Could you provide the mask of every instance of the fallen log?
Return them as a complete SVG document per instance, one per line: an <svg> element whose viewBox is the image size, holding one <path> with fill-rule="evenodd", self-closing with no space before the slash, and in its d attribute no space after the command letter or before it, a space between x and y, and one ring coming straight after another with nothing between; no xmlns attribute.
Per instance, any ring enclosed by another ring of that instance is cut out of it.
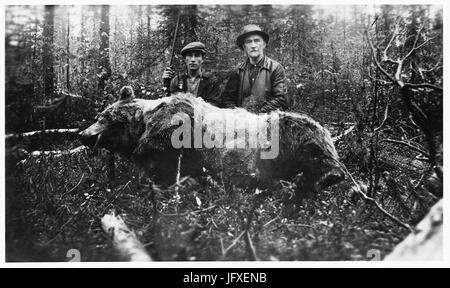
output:
<svg viewBox="0 0 450 288"><path fill-rule="evenodd" d="M394 248L392 252L384 258L384 261L422 261L426 260L433 261L443 261L443 200L441 199L432 207L430 211L421 222L417 225L412 233Z"/></svg>
<svg viewBox="0 0 450 288"><path fill-rule="evenodd" d="M23 164L26 163L29 158L32 157L47 156L60 157L64 155L66 155L80 153L87 150L88 149L86 146L82 145L81 146L68 150L62 150L42 151L34 151L28 154L28 158L24 159L17 163Z"/></svg>
<svg viewBox="0 0 450 288"><path fill-rule="evenodd" d="M65 133L72 134L80 132L78 128L73 128L75 129L51 129L34 131L22 133L16 133L6 134L5 137L6 139L14 137L28 137L41 134L58 134L56 133L63 134L67 134Z"/></svg>
<svg viewBox="0 0 450 288"><path fill-rule="evenodd" d="M82 152L88 149L87 148L84 144L73 149L67 150L61 150L41 151L34 151L30 153L30 156L35 157L41 156L43 155L47 156L52 155L52 156L59 157L63 155L73 154Z"/></svg>
<svg viewBox="0 0 450 288"><path fill-rule="evenodd" d="M131 261L152 261L151 257L147 253L143 245L137 238L134 232L129 229L126 225L123 220L120 216L116 216L114 212L112 212L103 216L101 220L102 226L105 232L109 234L113 237L113 242L116 249L127 259Z"/></svg>

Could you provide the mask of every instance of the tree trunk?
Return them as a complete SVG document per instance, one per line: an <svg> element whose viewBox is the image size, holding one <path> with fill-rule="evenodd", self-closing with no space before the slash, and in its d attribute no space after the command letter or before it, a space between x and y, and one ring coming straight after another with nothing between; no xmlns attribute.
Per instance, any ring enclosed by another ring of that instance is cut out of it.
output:
<svg viewBox="0 0 450 288"><path fill-rule="evenodd" d="M83 57L79 58L80 63L79 78L79 88L83 95L85 94L84 84L85 74L85 63ZM85 10L84 6L81 6L81 12L80 19L81 17L80 24L80 43L81 47L84 47L85 37Z"/></svg>
<svg viewBox="0 0 450 288"><path fill-rule="evenodd" d="M189 7L188 11L189 11L188 33L187 42L184 44L186 44L193 41L197 41L196 29L198 24L197 15L197 6L196 5L190 6Z"/></svg>
<svg viewBox="0 0 450 288"><path fill-rule="evenodd" d="M110 55L109 50L109 36L110 32L109 17L109 5L101 5L101 12L100 35L100 47L99 51L100 55L99 64L99 73L100 75L98 81L98 94L101 96L105 87L105 81L110 77L111 73L111 69L109 55Z"/></svg>
<svg viewBox="0 0 450 288"><path fill-rule="evenodd" d="M436 149L434 131L433 127L430 123L429 119L426 114L422 111L418 105L412 102L413 94L410 88L405 86L401 88L401 95L402 99L411 115L413 120L416 125L420 127L422 131L425 135L428 146L429 152L429 162L432 168L436 165Z"/></svg>
<svg viewBox="0 0 450 288"><path fill-rule="evenodd" d="M147 6L147 34L145 59L146 59L145 63L147 66L145 69L145 74L146 84L150 83L151 73L148 66L150 66L151 56L151 45L150 47L151 39L151 18L150 13L151 15L151 10L150 6Z"/></svg>
<svg viewBox="0 0 450 288"><path fill-rule="evenodd" d="M370 155L369 159L370 175L369 187L367 195L370 197L375 194L379 179L379 173L377 168L378 166L378 132L370 138ZM370 128L373 134L378 121L377 113L378 109L378 104L379 88L378 81L375 81L373 88L372 111L372 119L370 124ZM375 35L378 35L378 24L376 21L375 26ZM379 79L380 75L379 69L376 69L376 78ZM377 50L378 57L381 51Z"/></svg>
<svg viewBox="0 0 450 288"><path fill-rule="evenodd" d="M118 24L117 16L114 21L114 36L113 34L114 39L113 40L115 44L115 47L117 47L118 41ZM114 61L113 65L114 64L113 68L117 71L119 70L117 62L118 55L117 54L117 49L118 48L114 49L114 53L113 57Z"/></svg>
<svg viewBox="0 0 450 288"><path fill-rule="evenodd" d="M53 45L54 41L53 37L54 33L54 15L55 5L45 5L45 13L43 33L43 42L44 40L43 49L44 85L44 95L46 99L52 98L54 90L54 68Z"/></svg>
<svg viewBox="0 0 450 288"><path fill-rule="evenodd" d="M33 86L34 102L37 103L37 99L38 93L36 93L38 89L39 85L37 82L40 74L38 70L39 69L36 64L37 60L37 45L33 45L32 59L31 63L32 67L32 76L31 74ZM33 39L34 43L37 43L38 35L38 31L39 23L38 19L35 19L35 29Z"/></svg>
<svg viewBox="0 0 450 288"><path fill-rule="evenodd" d="M69 92L70 92L70 15L68 10L67 12L67 37L66 51L67 55L66 56L66 87Z"/></svg>

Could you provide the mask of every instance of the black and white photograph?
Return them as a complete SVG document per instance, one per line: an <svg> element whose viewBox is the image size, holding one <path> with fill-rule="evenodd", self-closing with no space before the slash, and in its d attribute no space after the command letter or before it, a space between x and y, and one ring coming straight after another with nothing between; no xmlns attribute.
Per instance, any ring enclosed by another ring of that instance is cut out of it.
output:
<svg viewBox="0 0 450 288"><path fill-rule="evenodd" d="M3 128L2 217L5 264L89 262L190 263L297 263L306 262L411 263L422 262L444 264L443 192L444 84L444 3L410 4L369 3L349 4L287 2L230 4L198 2L98 3L22 3L9 1L4 5ZM242 276L230 274L228 279L187 275L186 282L234 281ZM264 282L266 275L250 275L252 282Z"/></svg>

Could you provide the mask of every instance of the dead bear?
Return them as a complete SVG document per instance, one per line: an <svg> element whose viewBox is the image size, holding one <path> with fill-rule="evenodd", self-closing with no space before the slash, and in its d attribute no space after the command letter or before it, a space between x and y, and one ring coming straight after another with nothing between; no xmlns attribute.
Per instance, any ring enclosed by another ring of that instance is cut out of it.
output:
<svg viewBox="0 0 450 288"><path fill-rule="evenodd" d="M109 107L98 116L96 123L80 133L85 144L94 148L103 147L132 158L138 165L155 174L158 180L170 184L174 182L181 147L183 151L181 174L197 177L205 169L213 176L221 173L232 183L248 185L248 181L264 186L279 180L293 181L296 185L296 195L301 198L315 195L320 191L343 180L344 174L338 163L338 156L329 132L315 121L306 115L297 113L276 111L268 114L254 114L240 108L230 109L222 109L206 103L203 99L186 94L180 94L155 100L135 99L125 86L121 91L121 99Z"/></svg>
<svg viewBox="0 0 450 288"><path fill-rule="evenodd" d="M176 164L177 155L169 155L169 153L163 155L156 150L148 151L148 158L144 159L135 154L134 151L138 146L139 141L146 128L145 123L157 106L168 99L164 98L154 100L140 99L135 98L132 86L123 86L119 93L119 100L97 115L95 123L79 133L82 144L90 148L95 151L99 148L104 148L112 152L116 152L129 159L131 159L144 170L146 175L151 175L155 176L155 181L164 186L172 184L174 177L169 177L173 172L173 160ZM189 167L183 167L183 174L189 174L184 171L195 171ZM158 167L155 166L156 163L160 163Z"/></svg>

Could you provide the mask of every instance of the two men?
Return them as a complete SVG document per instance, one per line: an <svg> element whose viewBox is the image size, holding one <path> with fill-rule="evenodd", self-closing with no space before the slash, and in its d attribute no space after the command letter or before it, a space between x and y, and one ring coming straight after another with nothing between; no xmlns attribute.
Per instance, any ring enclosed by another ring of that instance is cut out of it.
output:
<svg viewBox="0 0 450 288"><path fill-rule="evenodd" d="M186 45L181 51L182 56L184 57L187 69L187 75L177 77L171 68L166 68L163 77L164 81L170 81L170 90L172 93L177 92L189 92L215 105L227 108L238 107L242 107L252 112L259 113L266 113L278 109L283 110L287 109L285 75L284 68L276 61L264 55L264 50L269 40L269 35L259 27L253 24L244 26L242 33L239 35L236 41L237 46L246 53L246 60L242 63L238 65L236 69L232 71L229 77L223 93L219 96L219 87L217 83L202 73L201 66L205 52L205 47L203 43L195 42Z"/></svg>

